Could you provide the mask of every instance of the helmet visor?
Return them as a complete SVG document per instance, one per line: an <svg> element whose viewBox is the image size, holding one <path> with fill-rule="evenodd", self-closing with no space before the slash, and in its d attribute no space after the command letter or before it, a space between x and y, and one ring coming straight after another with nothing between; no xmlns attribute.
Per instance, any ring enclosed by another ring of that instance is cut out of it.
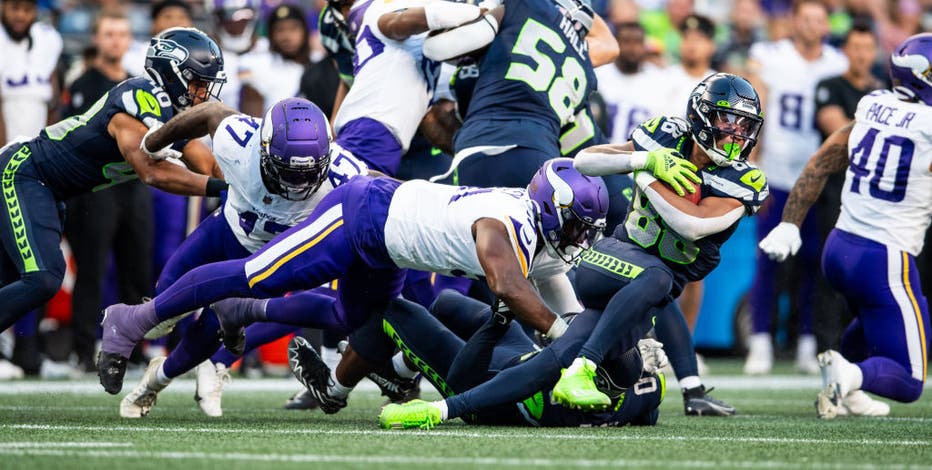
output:
<svg viewBox="0 0 932 470"><path fill-rule="evenodd" d="M589 247L596 241L596 237L604 230L606 224L605 219L600 219L593 222L587 222L580 218L572 210L565 210L563 223L560 235L560 239L557 247L560 252L566 253L569 248L576 248L585 249Z"/></svg>
<svg viewBox="0 0 932 470"><path fill-rule="evenodd" d="M715 109L711 116L711 123L715 138L715 149L723 154L730 160L740 159L745 150L753 146L756 141L762 122L761 117L728 109Z"/></svg>

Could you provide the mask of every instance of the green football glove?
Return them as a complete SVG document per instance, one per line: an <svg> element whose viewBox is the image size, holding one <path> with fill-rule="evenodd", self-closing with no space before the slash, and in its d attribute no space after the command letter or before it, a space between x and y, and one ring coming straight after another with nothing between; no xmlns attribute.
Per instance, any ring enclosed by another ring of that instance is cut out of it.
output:
<svg viewBox="0 0 932 470"><path fill-rule="evenodd" d="M645 169L651 172L657 179L666 183L680 196L685 196L684 189L690 193L695 193L696 189L692 183L701 183L701 179L696 174L697 167L689 161L683 158L678 151L667 148L662 148L648 152Z"/></svg>

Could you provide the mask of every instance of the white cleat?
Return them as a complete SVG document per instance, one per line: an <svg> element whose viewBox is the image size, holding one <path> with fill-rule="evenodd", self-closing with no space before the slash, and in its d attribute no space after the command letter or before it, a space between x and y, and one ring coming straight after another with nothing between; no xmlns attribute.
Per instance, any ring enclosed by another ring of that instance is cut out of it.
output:
<svg viewBox="0 0 932 470"><path fill-rule="evenodd" d="M221 417L223 413L221 403L224 384L231 381L229 373L225 365L220 363L215 365L208 359L197 366L195 370L196 378L196 384L195 399L202 410L207 416L214 417Z"/></svg>
<svg viewBox="0 0 932 470"><path fill-rule="evenodd" d="M842 400L842 408L844 412L839 412L838 415L869 416L888 416L890 412L890 407L887 403L873 399L863 391L859 390L854 390L847 394Z"/></svg>
<svg viewBox="0 0 932 470"><path fill-rule="evenodd" d="M19 380L24 379L24 372L22 368L5 359L0 359L0 381Z"/></svg>
<svg viewBox="0 0 932 470"><path fill-rule="evenodd" d="M814 335L801 335L798 340L795 365L796 370L801 373L808 375L815 375L820 373L820 366L816 357L817 349L817 344Z"/></svg>
<svg viewBox="0 0 932 470"><path fill-rule="evenodd" d="M157 379L157 374L159 369L167 358L165 357L156 357L150 361L138 385L128 394L123 398L120 404L120 416L124 418L141 418L147 416L157 401L157 394L169 384L158 384Z"/></svg>
<svg viewBox="0 0 932 470"><path fill-rule="evenodd" d="M773 349L770 335L766 333L760 333L750 336L748 344L749 349L744 368L744 373L748 375L766 375L771 372L773 364Z"/></svg>
<svg viewBox="0 0 932 470"><path fill-rule="evenodd" d="M839 353L833 350L828 350L818 355L818 361L822 374L823 389L819 392L815 405L818 417L824 419L832 419L839 415L854 414L853 410L849 408L844 411L838 411L844 407L843 400L849 393L857 390L860 386L860 371L857 366L849 362ZM864 394L864 398L870 399ZM855 400L860 399L856 395Z"/></svg>

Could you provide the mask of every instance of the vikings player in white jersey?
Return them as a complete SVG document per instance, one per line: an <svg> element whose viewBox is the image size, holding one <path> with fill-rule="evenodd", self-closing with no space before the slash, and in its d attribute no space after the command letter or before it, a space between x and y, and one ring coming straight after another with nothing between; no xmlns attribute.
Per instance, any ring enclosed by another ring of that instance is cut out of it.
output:
<svg viewBox="0 0 932 470"><path fill-rule="evenodd" d="M345 22L351 37L355 37L354 75L353 84L343 100L335 117L334 126L338 143L367 162L371 168L389 175L397 174L402 154L406 152L416 131L430 104L439 72L439 63L424 57L422 49L428 31L454 27L480 17L480 8L474 5L447 1L397 0L346 1L330 1L337 22Z"/></svg>
<svg viewBox="0 0 932 470"><path fill-rule="evenodd" d="M840 352L831 349L819 355L824 384L816 403L819 418L830 419L840 414L887 415L889 407L866 396L862 390L901 402L913 402L920 397L927 372L928 342L930 331L927 301L920 289L920 280L914 257L920 253L932 213L932 62L932 34L926 33L907 38L892 54L889 66L893 89L873 92L860 100L853 123L833 133L811 159L790 194L780 223L759 245L771 258L781 261L800 248L799 225L822 190L829 174L846 169L841 214L825 245L821 266L830 284L843 294L856 317L842 336Z"/></svg>
<svg viewBox="0 0 932 470"><path fill-rule="evenodd" d="M167 143L211 134L213 141L213 152L229 187L227 200L222 207L200 224L169 260L159 279L157 293L163 292L185 273L198 266L214 262L244 258L260 249L278 234L303 221L326 195L339 185L353 177L368 172L366 165L333 143L327 118L315 105L301 98L289 98L276 103L261 121L242 114L218 102L204 104L179 115L164 126L152 130L143 141L145 147L161 148ZM124 417L144 417L154 405L156 394L174 378L198 365L198 404L208 416L220 416L222 412L220 398L222 383L215 379L225 371L214 371L214 362L202 362L217 351L219 345L218 320L214 312L206 308L186 332L178 347L167 357L154 358L139 385L121 401L120 414ZM258 345L292 331L294 327L264 324L250 330L250 341ZM298 293L290 297L284 315L296 310L319 308L321 299L315 294ZM276 299L267 308L274 318L282 302ZM149 153L158 157L170 156L170 151Z"/></svg>
<svg viewBox="0 0 932 470"><path fill-rule="evenodd" d="M779 41L754 44L750 50L749 68L755 76L750 79L760 93L769 124L763 127L758 162L767 176L771 191L769 203L761 208L757 225L758 239L763 238L779 221L779 216L789 192L806 163L806 159L819 147L820 137L814 124L815 88L819 80L844 73L847 68L847 58L837 50L821 42L829 32L826 7L818 0L802 0L794 3L792 21L793 37ZM776 264L763 256L758 256L756 273L749 296L752 308L752 335L749 341L749 350L744 370L748 374L769 374L773 361L771 338L772 306L776 297ZM812 315L815 275L812 270L801 269L798 301L800 337L797 346L796 368L802 372L817 373L816 344L812 329ZM818 227L813 215L802 225L803 247L800 257L806 266L818 263L819 247Z"/></svg>
<svg viewBox="0 0 932 470"><path fill-rule="evenodd" d="M16 0L3 2L0 33L0 99L2 103L2 118L0 122L0 146L19 136L31 138L36 136L48 122L50 105L53 99L53 74L62 50L62 39L58 32L50 26L36 21L37 8L35 1Z"/></svg>

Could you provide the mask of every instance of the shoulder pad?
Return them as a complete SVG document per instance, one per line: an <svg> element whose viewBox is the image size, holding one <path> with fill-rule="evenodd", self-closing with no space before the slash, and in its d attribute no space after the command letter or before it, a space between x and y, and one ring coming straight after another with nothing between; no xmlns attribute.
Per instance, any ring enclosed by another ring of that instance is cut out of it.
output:
<svg viewBox="0 0 932 470"><path fill-rule="evenodd" d="M731 167L715 167L702 170L702 187L703 195L738 199L743 203L749 214L755 214L769 194L769 189L766 178L763 172L753 164L741 162L735 162Z"/></svg>
<svg viewBox="0 0 932 470"><path fill-rule="evenodd" d="M146 78L137 77L126 80L115 87L111 93L117 107L128 114L144 122L150 127L152 120L167 122L174 114L170 98L164 90Z"/></svg>
<svg viewBox="0 0 932 470"><path fill-rule="evenodd" d="M682 150L685 142L689 137L689 125L686 120L678 117L664 116L660 116L649 120L641 124L632 132L631 139L636 149L642 151L648 151L660 148L672 148L678 150Z"/></svg>

